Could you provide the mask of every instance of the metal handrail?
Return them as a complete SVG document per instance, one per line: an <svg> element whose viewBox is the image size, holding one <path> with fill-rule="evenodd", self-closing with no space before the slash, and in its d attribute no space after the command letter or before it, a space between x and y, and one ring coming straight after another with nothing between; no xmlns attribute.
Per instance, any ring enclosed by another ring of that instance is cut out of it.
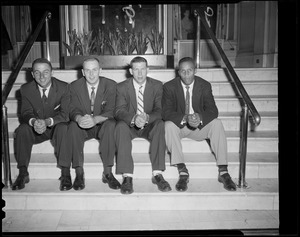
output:
<svg viewBox="0 0 300 237"><path fill-rule="evenodd" d="M31 35L24 48L15 67L12 69L12 73L8 79L6 83L2 92L2 143L3 151L2 155L4 168L4 187L7 188L9 183L10 187L12 185L10 160L9 143L8 120L7 112L7 108L5 104L9 94L17 78L22 66L24 63L30 51L40 32L44 23L46 22L46 28L45 26L46 34L46 39L47 57L50 62L50 52L49 48L50 44L49 35L48 19L51 19L51 12L46 11L35 30L33 34Z"/></svg>
<svg viewBox="0 0 300 237"><path fill-rule="evenodd" d="M199 18L203 24L206 31L210 37L213 41L223 60L237 87L237 89L242 97L242 114L240 139L239 156L240 163L239 170L239 176L238 187L243 188L250 188L245 180L246 161L247 149L248 123L249 119L249 112L251 113L253 118L252 122L257 126L260 124L261 118L244 87L236 73L229 61L226 55L220 45L216 37L210 28L206 21L204 13L205 10L201 11L194 10L194 13L197 18L198 25L197 27L197 31L200 31L200 23ZM197 46L198 48L199 43L197 41ZM196 39L200 41L200 37ZM197 49L198 53L199 49Z"/></svg>
<svg viewBox="0 0 300 237"><path fill-rule="evenodd" d="M43 16L35 30L33 34L31 35L24 48L15 67L15 68L12 69L12 73L8 79L6 83L2 92L2 106L4 105L12 88L21 69L30 51L40 32L43 26L43 25L46 21L46 19L51 18L51 12L47 11ZM48 42L47 45L49 45Z"/></svg>
<svg viewBox="0 0 300 237"><path fill-rule="evenodd" d="M246 104L249 109L251 114L254 119L253 121L256 126L260 125L261 118L252 101L249 96L240 80L232 66L223 50L214 34L208 25L205 19L205 16L203 12L195 10L195 14L199 15L200 19L204 26L207 32L213 41L219 52L224 62L236 85L239 92L243 99L244 104Z"/></svg>

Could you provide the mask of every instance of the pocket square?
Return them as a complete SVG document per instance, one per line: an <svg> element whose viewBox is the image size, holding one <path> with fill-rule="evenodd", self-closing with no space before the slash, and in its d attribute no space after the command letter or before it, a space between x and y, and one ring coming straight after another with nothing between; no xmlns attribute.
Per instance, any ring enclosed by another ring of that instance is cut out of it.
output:
<svg viewBox="0 0 300 237"><path fill-rule="evenodd" d="M55 110L59 108L60 106L60 104L58 105L53 109Z"/></svg>

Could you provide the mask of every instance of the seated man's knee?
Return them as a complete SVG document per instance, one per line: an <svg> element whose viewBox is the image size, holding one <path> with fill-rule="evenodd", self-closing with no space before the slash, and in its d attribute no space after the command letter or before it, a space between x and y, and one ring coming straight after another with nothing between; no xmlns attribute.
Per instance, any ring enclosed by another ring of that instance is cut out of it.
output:
<svg viewBox="0 0 300 237"><path fill-rule="evenodd" d="M165 130L166 132L171 130L178 129L177 125L170 121L166 121L164 122Z"/></svg>
<svg viewBox="0 0 300 237"><path fill-rule="evenodd" d="M118 121L115 128L116 131L120 131L129 130L129 126L123 121Z"/></svg>
<svg viewBox="0 0 300 237"><path fill-rule="evenodd" d="M33 127L27 124L23 124L25 123L21 124L20 124L15 133L17 137L18 135L22 135L20 136L24 135L22 134L33 133Z"/></svg>

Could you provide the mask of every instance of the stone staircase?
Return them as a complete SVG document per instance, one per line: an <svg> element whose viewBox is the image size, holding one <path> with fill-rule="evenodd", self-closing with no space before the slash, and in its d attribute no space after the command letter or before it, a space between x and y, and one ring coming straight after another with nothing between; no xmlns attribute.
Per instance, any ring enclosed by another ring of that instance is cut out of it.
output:
<svg viewBox="0 0 300 237"><path fill-rule="evenodd" d="M186 163L190 173L189 189L181 194L174 189L178 176L176 168L170 166L168 154L166 157L166 170L163 176L171 183L172 191L165 193L158 191L156 186L151 183L151 168L148 155L149 143L143 139L133 139L133 155L135 163L134 178L134 193L130 195L122 195L119 191L111 190L101 181L102 165L98 153L99 143L95 140L89 140L84 144L86 188L81 191L72 190L64 192L59 191L59 181L60 171L56 166L56 160L53 153L53 148L49 141L34 145L29 169L30 181L23 190L12 192L10 188L2 190L2 197L6 203L5 210L152 210L279 210L278 185L278 90L277 68L257 68L251 69L237 68L236 72L261 116L261 124L257 127L249 126L247 154L246 180L251 188L247 189L239 189L235 192L227 192L217 180L217 167L213 156L207 143L183 139L183 149L186 156ZM241 108L238 95L227 72L219 67L215 69L198 69L197 74L212 83L213 92L219 112L219 117L223 122L226 131L228 146L229 171L234 181L238 182L239 167L240 119ZM19 109L19 89L22 84L31 79L30 73L26 71L21 71L6 103L8 110L12 178L14 182L18 173L14 156L13 134L19 123L18 117ZM81 77L81 72L73 70L54 70L54 76L62 80L69 82ZM153 70L149 71L149 76L164 82L172 79L175 75L174 70ZM126 79L126 72L122 70L103 70L102 75L118 82ZM2 71L2 89L10 73L10 71ZM123 178L118 174L116 178L121 182ZM76 177L73 169L72 178Z"/></svg>

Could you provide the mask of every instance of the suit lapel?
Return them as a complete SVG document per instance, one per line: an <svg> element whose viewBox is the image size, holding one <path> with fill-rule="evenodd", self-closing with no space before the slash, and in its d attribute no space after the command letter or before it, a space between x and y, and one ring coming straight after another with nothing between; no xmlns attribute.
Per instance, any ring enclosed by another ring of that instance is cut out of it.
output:
<svg viewBox="0 0 300 237"><path fill-rule="evenodd" d="M101 104L103 100L104 94L104 84L103 80L100 79L102 78L100 78L96 94L95 102L94 107L94 115L98 115L101 114Z"/></svg>
<svg viewBox="0 0 300 237"><path fill-rule="evenodd" d="M31 95L31 101L33 105L33 107L39 118L43 118L44 114L43 113L43 105L39 88L36 82L34 81L32 84L33 90L32 88L33 93Z"/></svg>
<svg viewBox="0 0 300 237"><path fill-rule="evenodd" d="M145 111L150 111L152 110L151 105L153 101L153 87L151 82L149 78L147 78L146 86L144 92L144 111L147 112Z"/></svg>
<svg viewBox="0 0 300 237"><path fill-rule="evenodd" d="M184 93L181 82L180 78L178 78L177 83L177 87L178 89L177 94L180 108L182 113L185 113L185 100Z"/></svg>
<svg viewBox="0 0 300 237"><path fill-rule="evenodd" d="M79 99L81 102L86 111L86 113L90 114L91 112L91 107L89 95L85 78L82 78L82 80L80 84L77 84L80 86L77 89L78 92L76 93L79 95Z"/></svg>
<svg viewBox="0 0 300 237"><path fill-rule="evenodd" d="M52 84L49 91L48 97L47 101L48 99L48 103L49 107L54 107L55 102L56 98L57 91L57 87L56 83L54 79L52 79Z"/></svg>
<svg viewBox="0 0 300 237"><path fill-rule="evenodd" d="M133 78L130 78L129 82L128 80L128 92L130 99L130 101L135 113L136 113L137 109L137 105L136 94L133 84Z"/></svg>
<svg viewBox="0 0 300 237"><path fill-rule="evenodd" d="M201 85L200 81L195 78L193 90L192 97L192 106L194 111L196 112L195 109L196 108L199 106L200 97L202 88Z"/></svg>

